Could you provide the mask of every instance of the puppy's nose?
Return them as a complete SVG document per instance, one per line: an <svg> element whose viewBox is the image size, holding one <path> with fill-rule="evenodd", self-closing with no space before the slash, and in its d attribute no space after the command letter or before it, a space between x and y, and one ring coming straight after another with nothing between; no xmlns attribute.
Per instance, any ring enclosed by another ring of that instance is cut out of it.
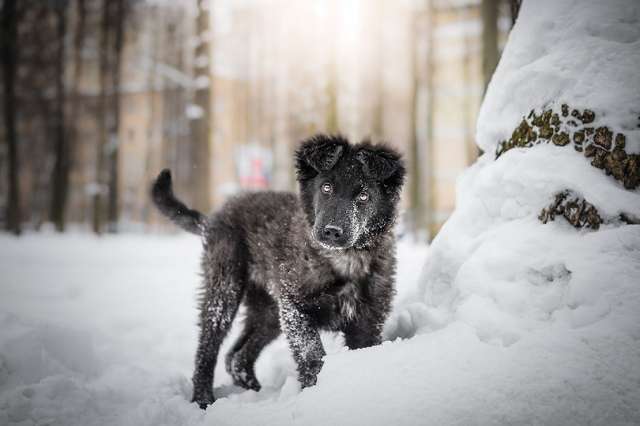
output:
<svg viewBox="0 0 640 426"><path fill-rule="evenodd" d="M336 241L334 240L338 240L341 237L343 233L343 229L340 227L332 225L326 225L323 231L323 235L326 239Z"/></svg>

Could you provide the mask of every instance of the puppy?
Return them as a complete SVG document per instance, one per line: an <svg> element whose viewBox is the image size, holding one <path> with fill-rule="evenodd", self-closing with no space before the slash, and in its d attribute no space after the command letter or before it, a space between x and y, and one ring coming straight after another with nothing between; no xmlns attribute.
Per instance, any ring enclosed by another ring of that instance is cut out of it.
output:
<svg viewBox="0 0 640 426"><path fill-rule="evenodd" d="M284 332L294 358L302 388L314 385L325 354L319 335L320 329L343 332L347 346L352 350L379 344L394 292L395 264L395 244L392 232L406 169L399 154L389 147L365 142L353 145L340 136L317 135L302 142L295 155L296 168L300 194L268 191L242 194L231 199L216 213L209 217L187 207L173 195L170 171L163 170L152 186L152 200L162 213L183 229L202 236L204 248L202 263L204 280L200 304L200 331L193 378L193 401L203 408L214 402L213 377L220 346L242 302L246 307L246 317L241 335L226 357L226 367L236 385L257 391L261 388L254 371L254 365L262 349L280 334Z"/></svg>

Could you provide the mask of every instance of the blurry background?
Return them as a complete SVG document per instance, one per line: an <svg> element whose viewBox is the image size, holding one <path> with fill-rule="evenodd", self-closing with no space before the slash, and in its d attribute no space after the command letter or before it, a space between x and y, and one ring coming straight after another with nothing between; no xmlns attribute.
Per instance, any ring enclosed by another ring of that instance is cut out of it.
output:
<svg viewBox="0 0 640 426"><path fill-rule="evenodd" d="M357 142L365 138L388 142L405 153L410 173L403 197L401 229L423 239L431 239L455 206L455 178L480 154L474 143L476 113L520 4L517 0L132 0L1 0L0 54L2 61L0 157L0 223L10 232L54 226L59 231L76 227L100 233L133 230L155 230L166 226L149 203L149 183L162 168L172 168L178 196L199 209L211 212L237 191L263 189L296 190L292 154L300 140L318 132L340 133Z"/></svg>

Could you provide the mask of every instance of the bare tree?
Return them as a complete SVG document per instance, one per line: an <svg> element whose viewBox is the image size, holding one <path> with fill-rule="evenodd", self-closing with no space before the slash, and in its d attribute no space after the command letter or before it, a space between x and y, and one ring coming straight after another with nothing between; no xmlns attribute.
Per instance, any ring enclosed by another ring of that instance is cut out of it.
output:
<svg viewBox="0 0 640 426"><path fill-rule="evenodd" d="M67 33L67 22L68 0L59 0L54 3L53 8L56 24L56 38L55 81L55 103L53 124L55 128L54 135L54 164L51 181L52 189L50 212L50 218L59 232L64 231L64 216L69 184L70 152L67 136L65 111L66 101L65 76L66 51L65 46L65 41Z"/></svg>
<svg viewBox="0 0 640 426"><path fill-rule="evenodd" d="M512 22L512 26L514 25L518 16L522 1L523 0L509 0L510 10Z"/></svg>
<svg viewBox="0 0 640 426"><path fill-rule="evenodd" d="M70 173L73 166L72 161L75 149L78 121L74 119L79 115L81 103L80 84L83 72L83 64L82 51L86 29L87 7L86 0L76 0L75 23L73 33L73 49L72 56L73 70L67 99L58 98L59 104L62 109L61 113L64 114L65 101L69 104L69 116L72 120L61 118L65 125L60 127L66 130L63 147L58 145L61 150L57 155L52 183L54 187L53 192L51 218L55 225L57 230L63 231L67 222L66 214L70 184ZM59 51L59 58L64 58L64 51ZM59 37L60 42L64 42L64 37ZM65 64L61 64L63 73ZM59 92L64 95L65 90ZM60 88L64 89L61 84Z"/></svg>
<svg viewBox="0 0 640 426"><path fill-rule="evenodd" d="M410 220L414 234L422 225L420 222L424 215L422 201L422 196L420 158L421 150L419 145L418 126L419 119L418 117L419 105L418 107L419 98L418 93L420 89L420 71L418 54L418 22L421 11L417 11L412 17L411 46L411 58L412 78L411 101L410 105L411 111L411 138L409 142L409 169L410 173L409 192L409 202L411 215Z"/></svg>
<svg viewBox="0 0 640 426"><path fill-rule="evenodd" d="M102 9L102 17L99 46L99 89L97 115L99 134L97 150L95 181L95 188L93 198L93 231L101 234L105 218L105 212L109 232L116 232L119 212L119 138L120 116L121 69L124 41L125 23L127 16L127 6L125 0L103 0ZM107 191L107 201L106 206L102 197L106 185Z"/></svg>
<svg viewBox="0 0 640 426"><path fill-rule="evenodd" d="M496 0L482 0L481 4L482 26L482 66L484 82L484 88L485 92L488 85L499 60L498 43L498 22L499 2Z"/></svg>
<svg viewBox="0 0 640 426"><path fill-rule="evenodd" d="M108 129L108 149L109 171L108 194L108 209L107 213L108 221L108 230L111 232L116 232L119 215L119 146L120 142L119 138L120 116L121 70L124 40L125 23L127 16L127 12L125 0L112 0L114 9L114 32L113 59L113 66L111 72L111 107L112 111Z"/></svg>
<svg viewBox="0 0 640 426"><path fill-rule="evenodd" d="M410 142L410 151L409 170L412 177L409 188L411 216L410 220L414 232L419 235L431 231L434 201L433 180L431 175L433 156L433 126L434 92L433 76L434 72L434 38L435 6L433 0L426 0L422 9L417 12L413 19L412 38L412 57L413 79L411 111L412 121L412 138ZM419 114L420 106L424 106L424 114ZM424 129L424 134L420 138L419 133L420 128Z"/></svg>
<svg viewBox="0 0 640 426"><path fill-rule="evenodd" d="M109 39L111 23L111 16L109 4L109 0L103 0L102 7L102 18L99 37L99 63L98 67L99 79L99 92L97 104L97 112L98 136L96 150L96 156L95 173L93 189L93 210L92 225L94 233L101 234L104 220L104 203L102 197L104 181L104 153L107 142L107 93L108 89L107 82L109 66Z"/></svg>
<svg viewBox="0 0 640 426"><path fill-rule="evenodd" d="M379 64L384 63L383 41L384 43L383 30L384 32L383 12L384 2L377 0L373 3L374 10L374 14L373 18L374 22L375 52L375 58L378 65L374 66L375 70L374 79L375 95L373 115L373 133L376 139L380 140L385 137L384 130L384 99L385 95L384 78L384 67Z"/></svg>
<svg viewBox="0 0 640 426"><path fill-rule="evenodd" d="M211 101L211 92L213 84L210 77L210 43L211 35L209 29L209 5L207 0L197 0L196 30L198 43L195 50L195 91L194 102L200 112L199 116L191 120L193 142L194 144L193 150L194 172L193 176L194 188L194 195L193 204L197 210L207 212L211 210L210 202L211 196L210 157Z"/></svg>
<svg viewBox="0 0 640 426"><path fill-rule="evenodd" d="M157 98L156 93L158 89L156 81L156 77L159 59L160 42L160 37L156 36L150 38L149 44L145 46L149 54L150 62L148 71L147 82L149 89L149 101L148 105L149 113L149 120L150 124L147 129L146 138L144 168L145 183L151 181L154 175L159 171L155 170L157 166L154 162L154 146L157 142L157 133L153 124L156 120L157 112ZM160 14L158 11L158 7L154 5L147 12L151 19L148 20L151 31L147 30L152 34L157 34L160 30ZM142 217L143 221L147 223L150 221L152 209L151 198L145 195L143 199Z"/></svg>
<svg viewBox="0 0 640 426"><path fill-rule="evenodd" d="M18 105L16 101L15 88L17 61L17 32L18 14L15 0L4 0L2 4L1 19L2 25L0 30L2 35L1 44L1 50L4 90L4 109L6 136L8 148L8 196L6 218L6 229L17 235L21 233L20 204L18 182L19 159L18 154L18 137L16 129L16 120Z"/></svg>

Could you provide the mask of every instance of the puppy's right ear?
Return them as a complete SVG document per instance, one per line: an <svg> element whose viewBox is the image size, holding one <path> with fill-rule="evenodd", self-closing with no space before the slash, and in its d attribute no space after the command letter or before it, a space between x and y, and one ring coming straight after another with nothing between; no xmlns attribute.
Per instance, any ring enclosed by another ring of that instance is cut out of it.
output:
<svg viewBox="0 0 640 426"><path fill-rule="evenodd" d="M297 176L298 180L300 181L312 178L321 172L331 170L339 160L348 145L348 141L344 138L340 136L331 136L320 134L304 140L297 150L295 155Z"/></svg>

